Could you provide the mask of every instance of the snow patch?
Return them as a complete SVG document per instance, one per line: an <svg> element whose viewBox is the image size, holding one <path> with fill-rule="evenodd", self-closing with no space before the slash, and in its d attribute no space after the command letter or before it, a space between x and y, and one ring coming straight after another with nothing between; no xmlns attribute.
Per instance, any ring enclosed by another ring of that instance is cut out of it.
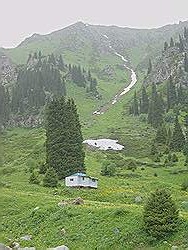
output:
<svg viewBox="0 0 188 250"><path fill-rule="evenodd" d="M121 150L125 147L123 145L119 144L118 145L118 140L106 139L89 139L82 142L84 143L97 148L100 150Z"/></svg>

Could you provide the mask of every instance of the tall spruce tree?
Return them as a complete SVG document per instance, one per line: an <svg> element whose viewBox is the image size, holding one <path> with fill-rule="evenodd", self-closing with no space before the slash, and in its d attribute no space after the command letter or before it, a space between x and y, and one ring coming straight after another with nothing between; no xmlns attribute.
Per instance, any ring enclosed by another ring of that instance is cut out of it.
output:
<svg viewBox="0 0 188 250"><path fill-rule="evenodd" d="M186 27L184 27L184 37L186 41L187 43L188 41L188 28Z"/></svg>
<svg viewBox="0 0 188 250"><path fill-rule="evenodd" d="M171 38L170 43L170 47L174 47L174 41L172 37Z"/></svg>
<svg viewBox="0 0 188 250"><path fill-rule="evenodd" d="M132 107L133 114L134 116L138 116L139 114L139 110L138 106L139 108L138 101L136 92L135 90L134 97Z"/></svg>
<svg viewBox="0 0 188 250"><path fill-rule="evenodd" d="M4 86L0 83L0 124L2 124L2 125L8 121L10 113L9 96L8 92L6 91Z"/></svg>
<svg viewBox="0 0 188 250"><path fill-rule="evenodd" d="M141 113L147 114L148 113L149 105L149 100L148 95L146 91L146 87L144 85L142 88L141 98L140 109L140 113Z"/></svg>
<svg viewBox="0 0 188 250"><path fill-rule="evenodd" d="M83 140L81 130L81 126L79 121L79 117L77 113L76 105L75 105L73 99L66 101L63 97L59 99L55 99L48 105L46 117L46 163L48 167L53 167L57 173L59 180L69 175L79 171L85 171L84 160L85 155L82 144Z"/></svg>
<svg viewBox="0 0 188 250"><path fill-rule="evenodd" d="M151 73L152 69L152 63L150 58L149 61L149 62L147 74L148 75Z"/></svg>
<svg viewBox="0 0 188 250"><path fill-rule="evenodd" d="M160 125L162 126L159 126L156 133L155 142L163 144L166 144L167 140L167 132L166 128L164 124Z"/></svg>
<svg viewBox="0 0 188 250"><path fill-rule="evenodd" d="M186 96L183 90L182 86L181 82L177 88L177 103L180 104L184 104L185 102Z"/></svg>
<svg viewBox="0 0 188 250"><path fill-rule="evenodd" d="M164 45L164 50L165 52L168 48L168 44L165 40Z"/></svg>
<svg viewBox="0 0 188 250"><path fill-rule="evenodd" d="M174 127L174 128L170 144L170 149L174 151L182 151L184 149L185 143L185 139L181 126L179 122L178 116L176 116Z"/></svg>
<svg viewBox="0 0 188 250"><path fill-rule="evenodd" d="M156 128L163 124L163 116L164 112L163 101L161 101L161 96L158 94L155 83L154 85L153 83L152 88L152 92L149 106L148 115L148 123L149 123L154 127Z"/></svg>
<svg viewBox="0 0 188 250"><path fill-rule="evenodd" d="M179 51L182 52L184 51L184 45L183 40L181 35L179 35Z"/></svg>

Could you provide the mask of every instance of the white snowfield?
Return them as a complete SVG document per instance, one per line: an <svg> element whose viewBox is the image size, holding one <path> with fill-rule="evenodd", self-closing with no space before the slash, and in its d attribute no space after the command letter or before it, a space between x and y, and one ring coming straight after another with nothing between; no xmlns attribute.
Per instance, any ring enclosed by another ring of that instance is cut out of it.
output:
<svg viewBox="0 0 188 250"><path fill-rule="evenodd" d="M89 139L82 142L84 143L97 148L101 150L121 150L125 147L122 145L118 144L118 140L106 139Z"/></svg>

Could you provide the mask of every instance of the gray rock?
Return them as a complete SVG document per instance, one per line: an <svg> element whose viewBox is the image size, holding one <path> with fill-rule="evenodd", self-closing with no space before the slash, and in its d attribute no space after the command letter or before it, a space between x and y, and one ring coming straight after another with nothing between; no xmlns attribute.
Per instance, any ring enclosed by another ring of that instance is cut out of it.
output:
<svg viewBox="0 0 188 250"><path fill-rule="evenodd" d="M141 196L137 196L136 198L135 196L135 203L141 203L142 201L142 197Z"/></svg>
<svg viewBox="0 0 188 250"><path fill-rule="evenodd" d="M47 250L69 250L69 248L67 246L63 245L62 246L58 246L54 248L50 248Z"/></svg>
<svg viewBox="0 0 188 250"><path fill-rule="evenodd" d="M33 238L32 237L31 235L26 235L19 238L22 240L29 241Z"/></svg>
<svg viewBox="0 0 188 250"><path fill-rule="evenodd" d="M17 249L19 250L36 250L36 248L34 247L26 247L22 248Z"/></svg>
<svg viewBox="0 0 188 250"><path fill-rule="evenodd" d="M12 249L8 247L1 243L0 244L0 250L9 250Z"/></svg>
<svg viewBox="0 0 188 250"><path fill-rule="evenodd" d="M72 201L72 204L77 205L83 205L84 204L84 200L80 197L77 198Z"/></svg>
<svg viewBox="0 0 188 250"><path fill-rule="evenodd" d="M18 242L13 242L11 245L12 248L10 248L16 250L17 248L17 250L21 247L20 246Z"/></svg>
<svg viewBox="0 0 188 250"><path fill-rule="evenodd" d="M178 246L173 246L172 245L171 250L177 250L178 248Z"/></svg>

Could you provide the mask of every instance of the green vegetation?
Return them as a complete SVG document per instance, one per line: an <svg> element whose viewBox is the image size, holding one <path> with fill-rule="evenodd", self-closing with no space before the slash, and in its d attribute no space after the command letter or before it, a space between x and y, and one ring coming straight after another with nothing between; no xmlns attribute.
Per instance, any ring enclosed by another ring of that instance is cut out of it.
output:
<svg viewBox="0 0 188 250"><path fill-rule="evenodd" d="M20 242L24 246L34 245L40 249L61 244L67 245L73 249L94 249L97 245L98 249L113 249L118 247L122 249L140 247L148 248L152 244L158 249L166 248L167 244L186 246L186 236L188 224L187 192L182 189L183 181L187 180L188 174L184 165L184 158L182 153L178 153L179 161L172 166L164 166L165 154L161 159L161 163L155 163L147 157L149 143L154 136L154 131L149 127L147 131L145 122L140 122L139 117L129 117L127 112L121 113L125 108L125 104L132 98L132 92L115 105L106 113L98 117L89 118L92 125L88 123L83 126L84 138L106 136L117 138L126 146L122 153L93 151L86 149L86 156L85 163L88 174L99 179L99 188L96 190L72 189L65 187L64 182L60 180L58 188L52 189L28 183L29 175L28 170L34 165L37 171L38 166L45 160L45 135L43 129L17 129L7 130L3 136L3 144L5 152L5 165L1 169L2 180L1 185L2 215L3 229L0 240L8 243L8 238L15 239L27 234L32 234L32 242ZM180 211L181 223L176 234L168 238L166 243L159 241L151 243L150 239L144 231L142 218L143 206L151 192L158 188L169 189ZM101 171L104 160L115 164L115 171L111 177L101 175ZM85 204L80 206L70 205L59 207L58 203L62 200L69 200L78 197L83 198ZM141 203L137 204L134 199L139 196L143 197ZM61 231L63 227L66 233L62 236ZM36 206L40 209L35 210Z"/></svg>
<svg viewBox="0 0 188 250"><path fill-rule="evenodd" d="M48 187L57 187L58 183L58 178L56 173L54 169L55 168L49 167L46 172L43 179L43 186Z"/></svg>

